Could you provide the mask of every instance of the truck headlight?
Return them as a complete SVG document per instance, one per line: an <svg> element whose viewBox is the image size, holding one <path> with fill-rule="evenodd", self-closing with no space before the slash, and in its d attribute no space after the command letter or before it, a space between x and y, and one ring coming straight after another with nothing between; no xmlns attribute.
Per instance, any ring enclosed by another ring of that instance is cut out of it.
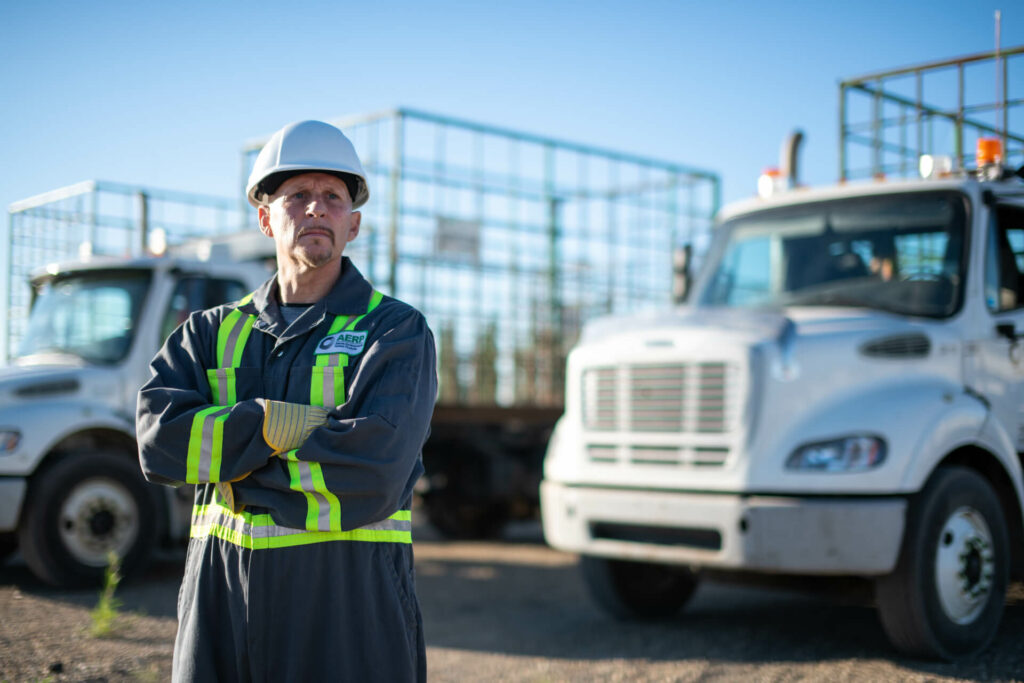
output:
<svg viewBox="0 0 1024 683"><path fill-rule="evenodd" d="M803 445L796 449L786 462L786 469L821 472L860 472L879 466L886 458L886 442L880 437L864 435L856 435L833 440Z"/></svg>
<svg viewBox="0 0 1024 683"><path fill-rule="evenodd" d="M21 435L19 431L10 429L0 430L0 456L8 455L14 452L20 443Z"/></svg>

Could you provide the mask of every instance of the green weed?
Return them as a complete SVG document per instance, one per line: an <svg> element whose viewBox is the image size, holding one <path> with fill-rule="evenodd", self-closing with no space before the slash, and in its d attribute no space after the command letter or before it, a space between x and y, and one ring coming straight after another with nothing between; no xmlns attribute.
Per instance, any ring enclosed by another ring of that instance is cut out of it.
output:
<svg viewBox="0 0 1024 683"><path fill-rule="evenodd" d="M108 555L108 565L105 571L103 584L99 596L99 600L95 608L89 613L93 622L91 634L96 637L105 637L111 635L114 631L122 602L114 594L121 579L120 570L120 559L115 552L111 551Z"/></svg>

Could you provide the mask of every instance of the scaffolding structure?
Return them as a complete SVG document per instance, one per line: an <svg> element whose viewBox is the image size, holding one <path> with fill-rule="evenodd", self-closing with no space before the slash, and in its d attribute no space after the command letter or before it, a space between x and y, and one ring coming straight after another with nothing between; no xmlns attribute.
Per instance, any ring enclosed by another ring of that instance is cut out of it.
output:
<svg viewBox="0 0 1024 683"><path fill-rule="evenodd" d="M34 271L48 264L76 260L93 256L139 256L145 254L154 237L175 245L192 237L217 235L238 230L244 217L234 200L102 181L86 181L21 200L10 205L3 252L0 256L0 285L3 289L0 299L0 361L6 360L15 352L25 327L31 294L28 279Z"/></svg>
<svg viewBox="0 0 1024 683"><path fill-rule="evenodd" d="M839 96L839 176L842 181L858 178L890 176L906 177L918 173L918 161L922 154L952 155L954 169L963 169L973 164L977 138L996 137L1002 140L1004 163L1013 166L1024 164L1024 64L1024 46L1020 46L865 75L841 81Z"/></svg>
<svg viewBox="0 0 1024 683"><path fill-rule="evenodd" d="M332 121L352 139L369 177L371 196L363 211L361 234L345 251L376 287L421 309L435 333L439 351L440 401L446 404L560 406L562 401L565 357L585 321L597 315L671 304L673 248L683 244L706 245L720 198L720 180L713 172L408 109L400 109ZM242 157L243 185L265 139L246 145Z"/></svg>

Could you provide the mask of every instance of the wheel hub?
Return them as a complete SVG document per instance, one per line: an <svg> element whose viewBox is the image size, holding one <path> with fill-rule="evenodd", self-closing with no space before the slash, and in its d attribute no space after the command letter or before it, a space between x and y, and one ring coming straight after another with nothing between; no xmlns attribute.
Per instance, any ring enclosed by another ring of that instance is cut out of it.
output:
<svg viewBox="0 0 1024 683"><path fill-rule="evenodd" d="M122 558L137 537L139 526L139 510L130 492L121 484L115 480L103 478L83 481L73 488L61 507L59 528L62 541L69 553L78 561L89 566L100 567L108 565L108 555L112 550Z"/></svg>
<svg viewBox="0 0 1024 683"><path fill-rule="evenodd" d="M974 509L965 505L953 512L946 521L940 535L936 554L935 575L940 605L948 618L958 624L969 624L978 618L988 602L995 565L991 533L982 515Z"/></svg>

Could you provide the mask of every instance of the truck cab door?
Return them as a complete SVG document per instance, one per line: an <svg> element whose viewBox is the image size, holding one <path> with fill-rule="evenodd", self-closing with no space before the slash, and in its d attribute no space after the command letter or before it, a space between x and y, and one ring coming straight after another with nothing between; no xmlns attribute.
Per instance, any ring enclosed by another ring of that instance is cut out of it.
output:
<svg viewBox="0 0 1024 683"><path fill-rule="evenodd" d="M248 291L245 284L235 279L214 277L197 273L179 273L165 313L162 319L160 339L161 343L181 324L186 320L191 312L217 306L226 302L240 299Z"/></svg>
<svg viewBox="0 0 1024 683"><path fill-rule="evenodd" d="M1006 429L1018 452L1024 451L1024 204L1017 202L1000 202L990 207L985 246L984 293L987 312L986 324L980 328L976 346L979 356L978 375L968 382L989 401L993 415Z"/></svg>

